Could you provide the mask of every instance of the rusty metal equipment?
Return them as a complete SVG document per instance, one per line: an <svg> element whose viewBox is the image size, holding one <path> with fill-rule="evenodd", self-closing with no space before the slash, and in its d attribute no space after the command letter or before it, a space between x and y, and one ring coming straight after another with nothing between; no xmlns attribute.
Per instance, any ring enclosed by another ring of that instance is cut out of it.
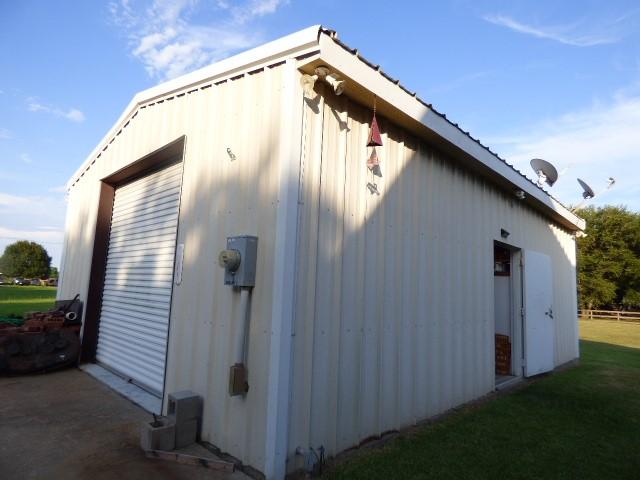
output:
<svg viewBox="0 0 640 480"><path fill-rule="evenodd" d="M77 295L73 300L57 302L57 308L46 312L33 312L26 314L22 325L0 322L0 375L16 375L49 371L76 364L80 350L80 343L79 334L81 326L81 320L79 314L82 308Z"/></svg>

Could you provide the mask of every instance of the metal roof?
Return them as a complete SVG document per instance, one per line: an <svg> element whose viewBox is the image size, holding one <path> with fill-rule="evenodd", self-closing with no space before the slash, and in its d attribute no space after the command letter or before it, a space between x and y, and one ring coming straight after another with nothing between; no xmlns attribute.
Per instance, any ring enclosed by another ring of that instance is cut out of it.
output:
<svg viewBox="0 0 640 480"><path fill-rule="evenodd" d="M166 96L199 88L203 83L215 81L264 66L288 58L314 58L331 61L331 54L323 43L323 39L330 39L330 42L349 54L351 61L366 66L368 70L388 82L385 91L393 96L394 88L443 121L443 125L452 127L460 134L471 141L489 156L483 162L477 150L461 144L460 139L446 138L442 131L419 118L413 118L428 127L434 134L450 144L457 147L471 158L477 160L478 165L492 172L506 184L523 190L532 197L531 202L533 206L548 213L553 218L572 230L581 230L585 228L585 221L578 217L559 201L488 147L421 98L383 70L377 65L363 57L358 50L348 46L339 39L337 33L333 30L316 25L239 54L136 94L117 122L67 183L67 188L71 188L101 155L128 124L135 119L139 109ZM362 76L354 75L353 80L372 92L375 90L373 83ZM498 167L487 162L493 158L508 168L508 171ZM509 172L515 172L520 180L509 178ZM398 103L409 104L406 102L390 102L402 110Z"/></svg>
<svg viewBox="0 0 640 480"><path fill-rule="evenodd" d="M585 221L569 210L569 208L543 188L529 178L505 159L485 145L477 138L473 137L470 132L465 130L457 123L452 121L443 113L439 111L431 104L419 97L416 91L412 91L401 83L400 80L393 77L384 71L379 64L375 64L364 57L358 49L350 47L340 40L336 31L320 26L320 33L325 35L329 38L337 45L349 53L389 82L413 98L422 105L438 116L474 142L480 147L507 166L528 183L529 188L533 188L542 193L551 199L566 212L560 212L563 217L568 220L572 227L582 230L585 228ZM569 218L563 213L569 213Z"/></svg>

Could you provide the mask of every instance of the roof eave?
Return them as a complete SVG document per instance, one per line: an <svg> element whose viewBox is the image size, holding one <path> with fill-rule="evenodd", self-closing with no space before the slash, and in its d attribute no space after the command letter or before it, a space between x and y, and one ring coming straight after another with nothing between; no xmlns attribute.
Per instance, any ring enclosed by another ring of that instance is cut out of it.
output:
<svg viewBox="0 0 640 480"><path fill-rule="evenodd" d="M323 31L320 37L320 58L323 63L337 70L351 82L355 82L403 115L407 116L426 130L427 135L441 147L467 162L471 168L490 178L504 189L521 190L526 194L526 202L571 231L584 230L586 222L568 209L487 148L482 145L468 134L426 105L413 94L381 73L377 68L359 58L357 52L348 50Z"/></svg>
<svg viewBox="0 0 640 480"><path fill-rule="evenodd" d="M88 156L81 166L76 170L66 184L67 192L82 175L135 113L140 106L159 98L191 88L208 81L214 81L220 77L230 76L284 59L300 56L319 48L319 37L323 27L315 25L244 52L238 54L195 71L160 84L140 92L135 95L113 126Z"/></svg>
<svg viewBox="0 0 640 480"><path fill-rule="evenodd" d="M470 168L490 178L503 189L522 190L527 196L525 201L570 230L584 230L586 222L577 216L491 151L425 103L373 65L361 58L356 51L350 50L339 42L333 32L316 25L239 54L196 71L161 84L136 94L118 120L67 183L67 190L78 180L133 116L141 105L219 78L226 77L284 59L297 57L317 51L318 55L314 57L339 71L352 82L375 95L383 102L424 129L425 135L438 146L466 162Z"/></svg>

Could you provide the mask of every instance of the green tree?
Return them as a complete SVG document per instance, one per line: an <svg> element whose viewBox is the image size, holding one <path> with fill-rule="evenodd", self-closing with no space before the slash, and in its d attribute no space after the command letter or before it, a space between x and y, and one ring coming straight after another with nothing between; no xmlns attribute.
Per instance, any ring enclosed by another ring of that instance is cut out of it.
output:
<svg viewBox="0 0 640 480"><path fill-rule="evenodd" d="M51 259L44 247L38 243L26 241L18 241L7 246L0 260L0 269L5 274L9 276L17 276L31 278L40 278L49 276Z"/></svg>
<svg viewBox="0 0 640 480"><path fill-rule="evenodd" d="M59 271L57 267L51 267L49 275L49 278L56 279L60 278L59 277Z"/></svg>
<svg viewBox="0 0 640 480"><path fill-rule="evenodd" d="M580 290L580 305L584 308L640 309L640 213L631 212L621 206L606 206L599 208L590 207L576 212L587 221L586 236L578 238L578 274Z"/></svg>

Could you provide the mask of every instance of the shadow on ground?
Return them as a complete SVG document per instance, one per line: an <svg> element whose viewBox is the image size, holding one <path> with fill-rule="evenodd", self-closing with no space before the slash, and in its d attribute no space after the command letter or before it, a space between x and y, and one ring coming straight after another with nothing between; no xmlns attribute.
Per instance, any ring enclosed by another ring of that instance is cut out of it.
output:
<svg viewBox="0 0 640 480"><path fill-rule="evenodd" d="M44 375L0 378L0 477L4 480L21 479L116 479L120 480L152 478L157 479L207 479L232 480L248 478L238 472L231 474L213 471L194 466L176 464L160 460L147 459L139 446L139 425L149 417L147 413L80 370L72 369Z"/></svg>
<svg viewBox="0 0 640 480"><path fill-rule="evenodd" d="M462 479L566 479L597 480L608 478L636 480L640 469L640 361L640 349L582 340L580 365L535 378L522 388L479 405L465 406L440 420L402 434L382 448L359 452L332 467L324 477L330 479Z"/></svg>

